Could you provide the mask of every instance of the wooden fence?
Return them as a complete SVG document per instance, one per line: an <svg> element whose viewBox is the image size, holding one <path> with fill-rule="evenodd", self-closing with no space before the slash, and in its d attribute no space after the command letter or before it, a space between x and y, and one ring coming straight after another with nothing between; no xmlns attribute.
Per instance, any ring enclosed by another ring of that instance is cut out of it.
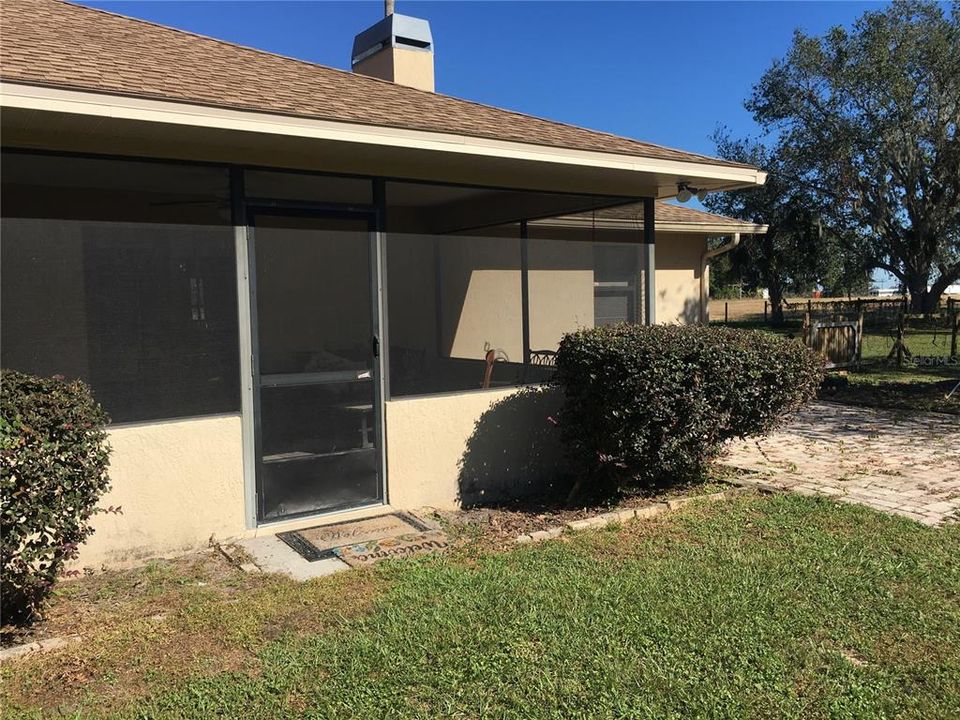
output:
<svg viewBox="0 0 960 720"><path fill-rule="evenodd" d="M857 365L861 359L863 330L863 313L861 312L855 321L841 318L821 319L812 319L809 313L805 315L803 330L803 340L807 346L823 355L828 369L851 367Z"/></svg>

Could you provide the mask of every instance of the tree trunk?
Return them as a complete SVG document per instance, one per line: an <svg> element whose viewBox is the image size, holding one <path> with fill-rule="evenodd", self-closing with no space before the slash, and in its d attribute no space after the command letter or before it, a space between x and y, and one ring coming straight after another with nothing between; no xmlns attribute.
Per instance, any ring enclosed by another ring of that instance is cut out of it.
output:
<svg viewBox="0 0 960 720"><path fill-rule="evenodd" d="M769 298L771 306L771 324L775 326L782 326L784 323L783 298L783 292L780 287L771 285L768 289Z"/></svg>
<svg viewBox="0 0 960 720"><path fill-rule="evenodd" d="M926 314L935 312L938 308L941 292L931 292L928 288L928 275L918 275L909 276L906 283L908 292L910 297L909 302L909 309L912 314Z"/></svg>
<svg viewBox="0 0 960 720"><path fill-rule="evenodd" d="M927 300L927 305L929 309L923 312L938 312L940 300L943 294L948 287L960 279L960 263L955 263L952 267L941 268L939 276L931 285Z"/></svg>

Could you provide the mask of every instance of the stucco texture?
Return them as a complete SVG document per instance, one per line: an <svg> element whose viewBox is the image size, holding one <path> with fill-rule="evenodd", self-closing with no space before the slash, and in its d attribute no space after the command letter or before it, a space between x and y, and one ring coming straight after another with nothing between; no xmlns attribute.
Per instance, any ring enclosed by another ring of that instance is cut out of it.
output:
<svg viewBox="0 0 960 720"><path fill-rule="evenodd" d="M121 514L98 514L94 518L95 533L82 547L74 566L97 568L132 564L141 559L172 554L204 546L212 536L218 540L244 533L244 488L242 462L241 422L239 416L216 416L206 418L122 426L111 429L107 435L112 448L109 474L113 489L101 500L101 507L120 506Z"/></svg>
<svg viewBox="0 0 960 720"><path fill-rule="evenodd" d="M507 389L396 400L386 403L387 455L389 479L389 499L391 506L403 508L432 507L447 509L533 492L558 480L563 472L563 453L557 429L549 420L559 408L559 398L553 390L539 388Z"/></svg>
<svg viewBox="0 0 960 720"><path fill-rule="evenodd" d="M704 234L671 233L662 235L658 238L655 250L656 318L658 323L671 324L694 324L698 322L700 310L700 259L706 248L706 238Z"/></svg>

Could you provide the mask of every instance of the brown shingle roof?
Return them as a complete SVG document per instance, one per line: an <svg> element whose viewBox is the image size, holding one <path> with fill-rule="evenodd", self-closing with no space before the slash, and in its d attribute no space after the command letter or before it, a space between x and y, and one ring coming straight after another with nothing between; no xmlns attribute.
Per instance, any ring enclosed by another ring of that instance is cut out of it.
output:
<svg viewBox="0 0 960 720"><path fill-rule="evenodd" d="M711 213L671 203L661 200L656 200L655 221L657 226L678 225L683 227L670 229L674 231L702 231L708 228L707 232L717 232L718 226L729 227L731 232L766 232L765 226L749 221ZM534 222L548 226L552 224L566 225L572 221L576 225L621 229L625 227L638 229L643 227L643 203L631 203L617 206L552 218L545 218ZM603 221L615 221L607 223Z"/></svg>
<svg viewBox="0 0 960 720"><path fill-rule="evenodd" d="M3 0L0 45L0 76L4 81L193 103L319 119L429 131L666 160L690 161L733 167L747 166L564 124L354 74L103 11L54 0Z"/></svg>
<svg viewBox="0 0 960 720"><path fill-rule="evenodd" d="M656 222L661 223L704 224L713 225L753 225L751 222L699 210L666 202L661 200L656 202L655 215ZM601 218L642 221L643 209L642 204L635 203L596 211L596 217Z"/></svg>

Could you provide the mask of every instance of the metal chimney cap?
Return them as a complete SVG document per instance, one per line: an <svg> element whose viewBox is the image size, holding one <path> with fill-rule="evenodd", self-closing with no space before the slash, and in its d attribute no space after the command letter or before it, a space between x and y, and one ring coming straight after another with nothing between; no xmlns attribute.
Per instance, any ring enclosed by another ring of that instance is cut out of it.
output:
<svg viewBox="0 0 960 720"><path fill-rule="evenodd" d="M352 52L352 64L355 65L384 48L395 47L433 52L433 42L429 22L419 18L396 14L392 14L384 18L355 37Z"/></svg>

